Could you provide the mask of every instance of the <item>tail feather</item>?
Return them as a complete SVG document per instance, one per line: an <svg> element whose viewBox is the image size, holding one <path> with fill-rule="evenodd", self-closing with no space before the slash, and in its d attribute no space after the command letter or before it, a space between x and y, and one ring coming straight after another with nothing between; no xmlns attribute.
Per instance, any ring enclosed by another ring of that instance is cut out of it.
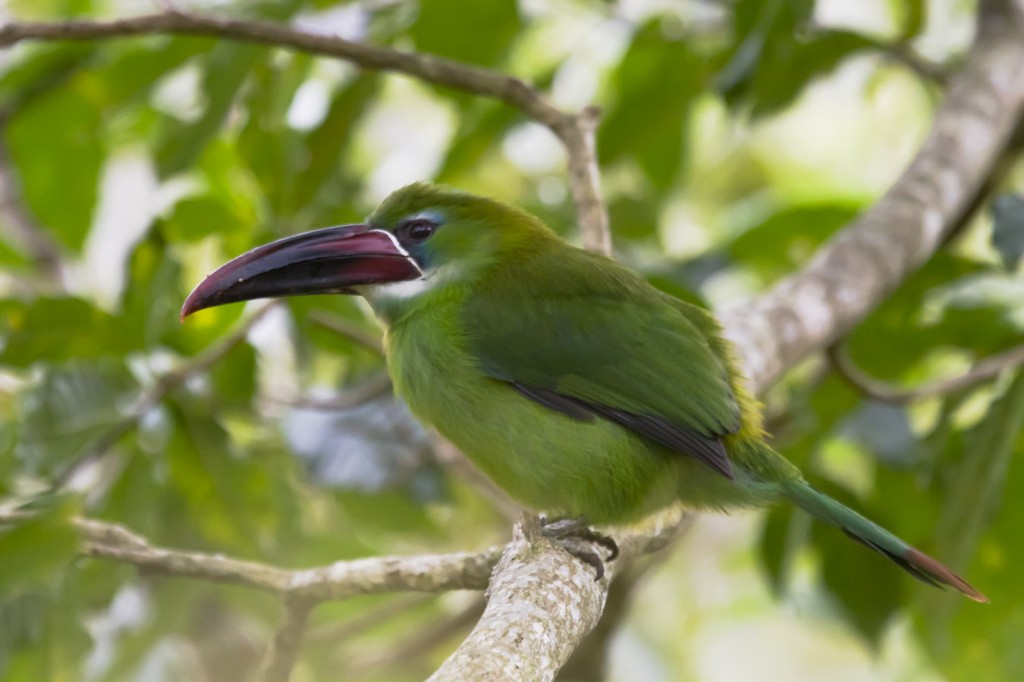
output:
<svg viewBox="0 0 1024 682"><path fill-rule="evenodd" d="M916 578L937 587L949 586L977 602L988 603L987 597L947 567L846 506L811 487L803 481L796 481L786 485L784 489L787 498L816 518L838 527L848 536L885 556Z"/></svg>

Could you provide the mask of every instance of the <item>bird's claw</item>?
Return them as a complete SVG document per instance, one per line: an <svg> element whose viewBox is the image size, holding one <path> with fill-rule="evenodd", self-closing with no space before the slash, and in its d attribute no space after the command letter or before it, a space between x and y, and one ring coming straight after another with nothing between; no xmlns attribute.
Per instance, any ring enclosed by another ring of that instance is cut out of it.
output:
<svg viewBox="0 0 1024 682"><path fill-rule="evenodd" d="M541 515L541 534L554 542L572 556L593 568L595 572L595 581L600 580L605 574L605 562L613 561L619 555L619 549L614 539L589 527L583 518L565 518L549 520ZM607 556L602 558L591 545L598 545L606 550Z"/></svg>

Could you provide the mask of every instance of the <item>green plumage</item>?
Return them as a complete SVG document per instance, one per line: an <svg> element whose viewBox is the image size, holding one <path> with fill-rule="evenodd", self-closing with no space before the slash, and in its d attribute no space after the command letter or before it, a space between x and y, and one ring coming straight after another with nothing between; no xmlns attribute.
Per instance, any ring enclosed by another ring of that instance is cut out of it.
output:
<svg viewBox="0 0 1024 682"><path fill-rule="evenodd" d="M807 486L797 469L764 442L758 405L747 394L714 319L707 311L667 296L630 271L601 256L569 246L536 219L499 203L426 185L413 185L390 197L370 219L370 226L389 230L411 215L430 214L441 226L413 255L424 265L424 288L414 295L398 296L387 287L366 287L362 292L386 322L389 365L397 390L419 417L436 427L508 493L530 507L584 518L597 523L630 521L676 500L698 507L722 509L767 504L786 498L884 554L921 579L950 585L976 599L982 596L934 559L919 567L907 556L925 556L867 520ZM720 444L731 467L726 475L695 452L707 441Z"/></svg>
<svg viewBox="0 0 1024 682"><path fill-rule="evenodd" d="M505 491L531 508L607 523L630 521L675 501L703 508L728 509L786 499L878 551L923 581L948 585L979 601L985 597L946 567L832 499L810 488L795 467L768 446L762 434L759 407L748 395L714 318L706 311L661 293L640 277L608 259L570 246L535 218L499 202L418 183L394 193L363 225L334 228L282 240L235 259L195 289L183 312L258 296L340 291L363 294L385 324L388 365L397 390L417 415L457 445Z"/></svg>

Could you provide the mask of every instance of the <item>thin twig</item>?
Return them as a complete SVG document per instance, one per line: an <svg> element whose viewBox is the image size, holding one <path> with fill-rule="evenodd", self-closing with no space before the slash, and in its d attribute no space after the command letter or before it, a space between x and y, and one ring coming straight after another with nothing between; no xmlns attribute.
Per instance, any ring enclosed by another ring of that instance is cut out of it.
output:
<svg viewBox="0 0 1024 682"><path fill-rule="evenodd" d="M342 600L361 595L408 591L417 592L439 592L462 589L479 590L486 588L491 571L505 548L501 546L491 547L478 552L379 557L341 561L317 568L290 570L255 562L238 560L216 554L164 548L153 544L122 525L77 517L72 523L82 536L80 552L86 556L111 560L133 565L150 574L190 578L234 584L285 597L317 602ZM32 514L21 511L0 511L0 525L16 525L32 518Z"/></svg>
<svg viewBox="0 0 1024 682"><path fill-rule="evenodd" d="M383 370L353 386L348 387L331 396L322 398L304 397L277 400L272 398L275 402L295 408L324 411L341 411L360 406L389 392L392 387L390 375Z"/></svg>
<svg viewBox="0 0 1024 682"><path fill-rule="evenodd" d="M938 380L913 388L901 388L872 377L861 370L841 347L834 345L827 350L830 362L837 374L867 397L882 402L896 404L906 404L967 389L994 378L1004 371L1024 364L1024 344L978 361L967 372L947 379Z"/></svg>
<svg viewBox="0 0 1024 682"><path fill-rule="evenodd" d="M309 313L309 321L354 342L379 355L383 355L384 351L379 332L375 334L362 325L353 322L344 318L319 310L314 310Z"/></svg>
<svg viewBox="0 0 1024 682"><path fill-rule="evenodd" d="M281 623L271 641L260 667L258 678L259 682L287 682L300 652L308 623L309 615L314 603L304 599L284 599Z"/></svg>
<svg viewBox="0 0 1024 682"><path fill-rule="evenodd" d="M920 78L941 87L945 87L948 83L949 75L949 69L942 64L928 60L916 52L913 47L903 42L895 43L876 42L876 47L882 55L890 60L907 68Z"/></svg>
<svg viewBox="0 0 1024 682"><path fill-rule="evenodd" d="M267 22L221 18L177 11L104 21L78 20L55 22L9 22L0 26L0 48L27 40L98 40L133 36L174 34L203 35L293 49L313 54L347 60L365 69L402 73L426 82L500 100L549 128L563 143L567 152L571 188L576 204L584 243L604 253L610 253L607 214L601 197L600 180L595 159L593 131L598 112L590 107L577 114L562 113L543 93L518 78L499 72L427 54L408 52L346 40L340 37L305 31Z"/></svg>

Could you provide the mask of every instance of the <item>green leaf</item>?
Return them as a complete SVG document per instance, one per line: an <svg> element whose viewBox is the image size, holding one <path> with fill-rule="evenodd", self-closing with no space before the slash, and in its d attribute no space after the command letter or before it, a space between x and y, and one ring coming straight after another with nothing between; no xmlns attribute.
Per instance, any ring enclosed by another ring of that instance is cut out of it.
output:
<svg viewBox="0 0 1024 682"><path fill-rule="evenodd" d="M92 11L93 5L92 0L8 0L8 11L22 19L45 19L68 18L78 15L86 14Z"/></svg>
<svg viewBox="0 0 1024 682"><path fill-rule="evenodd" d="M717 77L717 86L733 107L748 107L756 117L776 112L792 102L814 79L828 73L849 56L859 51L874 48L871 40L855 33L840 30L818 31L808 35L808 25L812 18L814 3L810 0L793 1L789 0L740 0L734 11L734 42Z"/></svg>
<svg viewBox="0 0 1024 682"><path fill-rule="evenodd" d="M992 244L1000 254L1004 267L1011 272L1017 269L1024 254L1024 197L1018 194L1002 194L995 199L992 209L993 217Z"/></svg>
<svg viewBox="0 0 1024 682"><path fill-rule="evenodd" d="M137 398L140 387L121 361L109 360L71 363L46 367L40 379L26 394L23 403L19 439L14 452L26 473L48 477L65 472L68 464L75 461L112 433L123 433L127 410Z"/></svg>
<svg viewBox="0 0 1024 682"><path fill-rule="evenodd" d="M246 221L247 216L241 215L237 212L239 206L226 203L223 195L204 194L185 198L176 204L171 214L163 224L163 231L169 241L176 242L195 242L220 233L244 233L250 229L251 223Z"/></svg>
<svg viewBox="0 0 1024 682"><path fill-rule="evenodd" d="M235 100L237 93L252 71L267 58L267 51L258 46L224 42L216 45L205 59L202 92L207 103L201 117L193 122L170 121L156 150L157 169L161 177L166 177L190 168L201 153L206 144L220 129Z"/></svg>
<svg viewBox="0 0 1024 682"><path fill-rule="evenodd" d="M652 186L662 192L677 184L684 153L684 131L691 106L702 86L703 62L692 52L686 40L668 38L663 34L661 21L655 20L644 25L637 33L612 78L615 98L598 133L598 150L602 164L611 164L627 158L638 162Z"/></svg>
<svg viewBox="0 0 1024 682"><path fill-rule="evenodd" d="M300 171L295 181L293 199L295 207L309 206L332 177L342 172L340 164L351 144L355 127L379 91L380 77L373 73L363 73L336 93L324 119L315 129L308 134L302 144L304 155L308 160L308 165Z"/></svg>
<svg viewBox="0 0 1024 682"><path fill-rule="evenodd" d="M53 89L70 78L90 63L98 52L97 45L90 43L44 43L27 46L17 60L9 66L0 78L0 95L4 108L16 110L32 99Z"/></svg>
<svg viewBox="0 0 1024 682"><path fill-rule="evenodd" d="M251 404L256 388L256 352L249 344L242 343L237 345L215 364L211 373L217 399L240 406L247 406Z"/></svg>
<svg viewBox="0 0 1024 682"><path fill-rule="evenodd" d="M833 204L822 204L790 207L784 208L744 232L729 247L730 255L742 265L755 269L767 283L792 272L807 261L816 249L857 214L859 207Z"/></svg>
<svg viewBox="0 0 1024 682"><path fill-rule="evenodd" d="M761 562L768 575L769 583L776 594L782 593L789 577L796 549L803 544L803 540L807 530L808 516L796 514L794 506L786 504L773 507L766 516L759 545Z"/></svg>
<svg viewBox="0 0 1024 682"><path fill-rule="evenodd" d="M919 270L904 280L899 289L872 312L870 316L853 331L847 341L847 347L852 358L866 372L881 379L892 381L917 364L938 346L964 344L966 348L977 347L979 332L989 333L993 328L960 327L961 322L951 322L938 328L931 321L922 319L921 303L930 292L936 291L965 276L985 271L987 266L981 263L940 251ZM992 348L989 343L980 348ZM988 316L990 322L995 316Z"/></svg>
<svg viewBox="0 0 1024 682"><path fill-rule="evenodd" d="M72 85L52 90L33 99L17 110L5 130L12 158L21 178L26 203L43 227L54 234L64 246L76 252L81 248L90 227L97 196L98 179L105 155L105 149L100 108L79 88L81 80Z"/></svg>
<svg viewBox="0 0 1024 682"><path fill-rule="evenodd" d="M897 15L900 26L900 40L904 42L914 39L923 31L927 24L928 6L926 0L890 0L890 6Z"/></svg>
<svg viewBox="0 0 1024 682"><path fill-rule="evenodd" d="M1024 506L1017 503L1024 497L1024 460L1018 456L1024 446L1024 374L1019 373L980 423L966 437L958 457L947 464L942 476L947 484L941 495L942 517L937 528L937 557L959 570L991 599L991 605L977 606L956 595L922 590L915 612L917 624L926 635L925 644L950 679L978 679L1009 682L1024 677L1024 662L1017 642L1024 623L1024 586L1017 578L1017 568L1024 563L1024 546L1019 540L1024 517Z"/></svg>
<svg viewBox="0 0 1024 682"><path fill-rule="evenodd" d="M83 72L82 77L91 93L108 109L106 113L110 115L110 110L138 103L145 98L164 75L172 73L193 57L207 53L214 44L212 39L174 36L163 36L158 38L149 38L109 44L97 60L95 67Z"/></svg>
<svg viewBox="0 0 1024 682"><path fill-rule="evenodd" d="M461 61L491 66L499 63L510 47L521 26L516 0L489 0L485 2L464 2L460 0L420 0L419 15L411 31L417 50Z"/></svg>
<svg viewBox="0 0 1024 682"><path fill-rule="evenodd" d="M249 89L245 104L250 116L239 137L238 146L241 158L247 163L259 185L260 192L273 216L291 215L300 207L293 200L297 172L308 160L298 143L301 135L286 123L286 114L297 90L308 75L312 62L308 56L298 55L283 63L262 64L252 73L253 87Z"/></svg>
<svg viewBox="0 0 1024 682"><path fill-rule="evenodd" d="M72 359L93 359L107 357L119 357L144 347L143 330L97 308L84 300L76 298L43 298L30 303L15 301L0 301L0 328L7 330L0 338L3 342L0 361L16 367L25 367L40 361L51 363Z"/></svg>
<svg viewBox="0 0 1024 682"><path fill-rule="evenodd" d="M53 509L39 513L9 529L0 530L0 581L0 596L5 596L13 590L45 584L69 566L75 555L77 547L77 533L69 521L73 508L66 504Z"/></svg>

